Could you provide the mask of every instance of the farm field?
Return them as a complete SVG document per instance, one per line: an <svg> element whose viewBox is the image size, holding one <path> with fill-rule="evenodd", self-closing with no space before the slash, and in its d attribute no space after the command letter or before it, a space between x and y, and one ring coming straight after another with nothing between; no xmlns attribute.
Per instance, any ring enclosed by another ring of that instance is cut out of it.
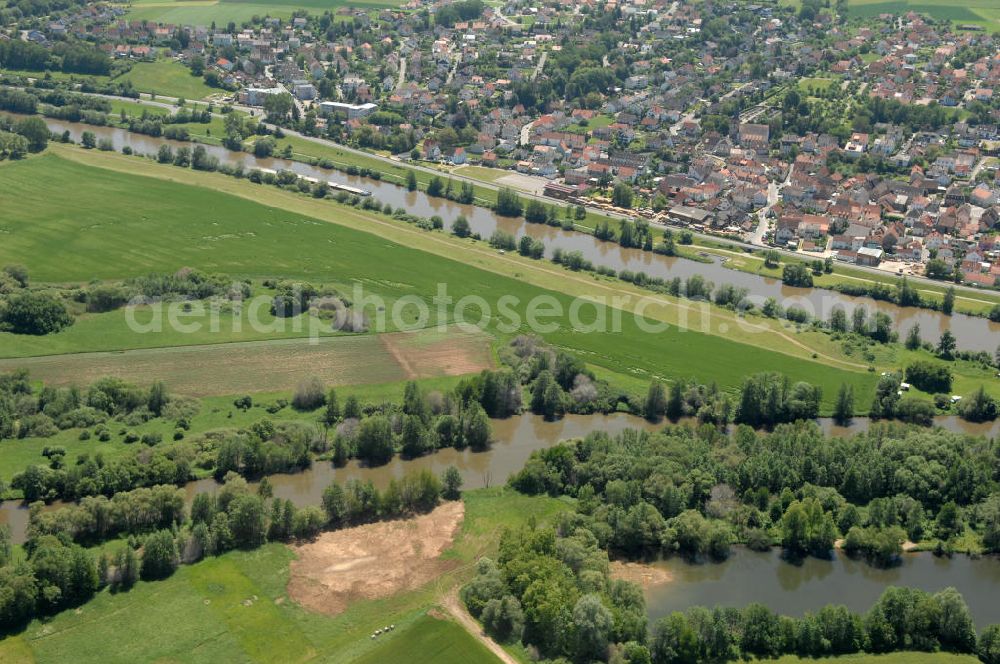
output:
<svg viewBox="0 0 1000 664"><path fill-rule="evenodd" d="M53 152L156 176L208 184L237 196L163 180L80 166L53 154L3 167L6 186L0 201L10 213L4 227L11 238L0 247L0 263L26 260L35 280L121 278L156 270L173 271L183 266L247 276L275 274L324 280L338 278L355 280L381 295L431 297L443 282L451 296L478 295L493 303L506 294L518 299L522 327L526 303L539 294L550 296L567 312L571 295L609 298L628 290L624 284L571 273L550 265L498 254L488 249L339 206L225 177L161 166L137 159L65 148ZM842 382L853 384L860 404L868 401L876 379L864 365L845 363L821 372L808 347L788 333L741 331L732 313L657 297L643 312L645 317L670 323L668 329L654 334L643 332L633 316L622 316L620 334L586 334L557 323L543 336L579 354L587 361L615 372L644 377L694 377L733 390L746 374L779 368L794 380L820 381L829 407ZM39 183L61 179L81 183L77 188L40 194ZM248 196L290 208L265 207L238 196ZM141 231L149 246L136 247L131 240ZM86 234L80 232L81 220L100 218L101 223L86 223ZM680 329L676 324L686 317L693 330ZM332 224L298 214L293 209L321 217ZM463 263L450 259L462 247ZM45 241L54 235L65 239L57 244ZM206 222L191 223L208 210ZM143 216L135 214L136 209L151 211ZM92 350L83 346L71 352Z"/></svg>
<svg viewBox="0 0 1000 664"><path fill-rule="evenodd" d="M911 11L925 14L937 19L945 19L957 24L973 24L980 25L991 31L1000 29L1000 8L994 0L892 0L888 2L881 0L849 0L849 15L860 17L877 16L884 13L898 15Z"/></svg>
<svg viewBox="0 0 1000 664"><path fill-rule="evenodd" d="M957 24L968 24L979 25L991 32L1000 28L1000 7L992 0L908 0L848 0L848 13L855 17L873 17L882 14L901 15L911 11L922 13L937 19L950 20ZM801 6L801 0L779 0L779 4L797 8ZM877 58L877 54L866 54L861 57L866 60Z"/></svg>
<svg viewBox="0 0 1000 664"><path fill-rule="evenodd" d="M353 602L343 614L333 617L304 610L287 596L290 566L295 554L290 547L272 543L252 552L234 552L181 568L164 582L141 582L127 593L114 594L104 591L78 610L69 610L44 621L33 621L25 630L0 641L0 661L12 663L28 662L129 663L136 661L218 662L222 661L353 662L378 651L388 656L406 647L431 647L442 658L427 661L491 663L473 638L455 624L428 617L438 598L470 576L472 560L494 550L502 527L522 524L533 517L543 524L568 506L564 501L541 497L530 498L500 488L467 492L464 497L466 517L451 548L443 556L460 562L454 569L414 591L384 599ZM371 640L372 631L390 623L397 627L385 640ZM360 659L364 662L393 660Z"/></svg>
<svg viewBox="0 0 1000 664"><path fill-rule="evenodd" d="M403 3L393 0L280 0L276 2L264 3L252 0L181 0L174 2L159 0L139 0L126 5L129 20L148 20L153 22L208 26L212 23L225 24L231 21L238 25L251 20L253 16L287 19L297 10L304 10L314 14L343 7L362 9L380 9L386 7L397 7Z"/></svg>
<svg viewBox="0 0 1000 664"><path fill-rule="evenodd" d="M108 375L136 384L145 384L154 379L162 380L176 393L197 397L233 394L245 390L251 375L254 391L271 392L293 389L303 376L314 376L334 387L370 382L381 383L474 373L491 367L490 337L484 334L454 330L446 333L425 332L329 337L319 340L297 339L150 349L111 353L80 353L0 361L0 373L20 368L28 369L32 378L53 385L86 385Z"/></svg>
<svg viewBox="0 0 1000 664"><path fill-rule="evenodd" d="M132 69L116 79L122 81L129 80L138 91L173 97L181 97L191 100L197 100L221 92L205 84L202 78L193 76L188 68L182 64L171 60L159 60L155 62L139 62L133 65Z"/></svg>

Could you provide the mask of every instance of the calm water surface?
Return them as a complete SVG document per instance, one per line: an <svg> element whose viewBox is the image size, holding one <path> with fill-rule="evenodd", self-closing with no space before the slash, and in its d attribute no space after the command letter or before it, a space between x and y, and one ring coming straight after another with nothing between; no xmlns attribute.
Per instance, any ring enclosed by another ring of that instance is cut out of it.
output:
<svg viewBox="0 0 1000 664"><path fill-rule="evenodd" d="M1000 559L994 556L974 558L959 554L951 558L937 557L929 553L904 554L900 565L883 570L839 553L829 560L809 558L796 565L785 561L777 549L767 552L757 552L738 547L729 559L722 563L691 564L677 557L652 564L671 575L671 581L646 589L647 609L652 620L695 606L721 606L742 607L753 602L760 602L786 615L800 616L809 611L815 611L827 604L842 604L857 612L865 612L889 585L914 587L930 592L936 592L948 587L955 587L962 593L979 627L1000 622Z"/></svg>

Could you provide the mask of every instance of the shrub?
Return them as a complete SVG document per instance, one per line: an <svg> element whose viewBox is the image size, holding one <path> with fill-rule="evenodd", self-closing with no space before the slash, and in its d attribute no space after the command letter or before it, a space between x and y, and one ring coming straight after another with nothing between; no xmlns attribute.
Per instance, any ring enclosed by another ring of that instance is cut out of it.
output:
<svg viewBox="0 0 1000 664"><path fill-rule="evenodd" d="M17 334L44 335L57 332L73 324L73 320L62 301L48 294L27 292L10 297L0 316L0 328Z"/></svg>
<svg viewBox="0 0 1000 664"><path fill-rule="evenodd" d="M296 410L303 411L311 411L316 409L325 404L325 395L326 391L322 381L315 377L311 377L299 383L295 390L291 403Z"/></svg>
<svg viewBox="0 0 1000 664"><path fill-rule="evenodd" d="M929 361L918 361L906 367L905 374L906 381L924 392L933 393L945 393L950 392L952 385L952 375L950 369L944 365Z"/></svg>

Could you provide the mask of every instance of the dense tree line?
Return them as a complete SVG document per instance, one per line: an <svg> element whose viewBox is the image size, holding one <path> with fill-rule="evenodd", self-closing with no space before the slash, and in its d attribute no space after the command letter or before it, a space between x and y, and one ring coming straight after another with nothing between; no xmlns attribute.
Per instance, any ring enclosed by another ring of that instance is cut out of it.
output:
<svg viewBox="0 0 1000 664"><path fill-rule="evenodd" d="M764 549L779 541L790 554L827 556L838 538L851 535L848 549L879 564L891 564L902 550L896 527L911 541L939 541L943 551L953 546L955 538L971 530L981 539L983 550L994 551L1000 544L1000 477L997 473L997 444L939 430L931 431L895 426L882 426L850 438L827 437L812 423L778 426L772 433L758 433L740 426L729 436L714 427L671 427L658 434L629 431L613 438L602 432L533 453L523 469L510 478L510 486L528 494L573 495L578 501L573 524L591 531L603 547L630 556L676 553L697 557L725 558L733 541Z"/></svg>
<svg viewBox="0 0 1000 664"><path fill-rule="evenodd" d="M437 25L449 27L453 26L456 22L473 20L481 16L485 5L481 0L463 0L441 6L436 9L434 15L434 20Z"/></svg>
<svg viewBox="0 0 1000 664"><path fill-rule="evenodd" d="M11 69L24 69L36 71L49 69L71 73L99 75L107 75L111 68L111 59L100 50L88 44L74 42L66 43L58 43L50 50L43 46L31 42L14 39L0 41L0 66Z"/></svg>
<svg viewBox="0 0 1000 664"><path fill-rule="evenodd" d="M754 658L770 658L788 654L806 657L838 656L861 652L882 653L898 651L941 651L971 654L994 648L997 632L996 626L985 629L978 644L972 616L960 593L952 587L933 594L910 588L888 587L867 613L857 614L840 605L828 605L801 618L785 617L756 602L742 609L697 607L682 613L676 612L658 621L649 642L650 660L656 664L683 662L715 662ZM996 661L986 656L983 661Z"/></svg>

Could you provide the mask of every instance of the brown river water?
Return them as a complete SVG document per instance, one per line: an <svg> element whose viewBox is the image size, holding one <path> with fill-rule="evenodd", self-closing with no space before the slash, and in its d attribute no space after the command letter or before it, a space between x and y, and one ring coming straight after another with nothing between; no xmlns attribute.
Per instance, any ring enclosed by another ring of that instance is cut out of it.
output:
<svg viewBox="0 0 1000 664"><path fill-rule="evenodd" d="M670 582L645 589L650 617L655 618L696 605L742 605L757 600L785 613L797 615L832 602L843 603L858 612L867 608L887 585L908 585L934 591L953 585L962 592L980 624L1000 622L1000 603L994 601L1000 589L1000 561L996 557L972 558L960 555L944 560L925 553L905 555L901 566L882 570L840 555L828 560L808 559L798 566L782 561L778 552L759 553L737 548L733 556L724 563L693 564L674 558L654 563L669 573ZM270 475L274 496L291 500L298 505L319 505L323 490L331 483L353 479L370 480L381 489L411 470L426 469L438 475L452 464L460 470L466 490L504 484L511 475L521 469L532 452L598 430L614 435L630 427L653 431L664 426L621 413L609 415L570 415L553 423L529 414L493 421L494 444L486 451L442 449L420 458L405 461L397 457L384 466L368 467L353 460L342 469L321 461L301 473ZM0 522L9 524L14 542L23 544L29 509L19 501L5 501L0 507ZM956 417L940 417L935 424L949 430L994 438L1000 436L1000 421L987 424L970 424ZM836 427L828 418L818 421L828 435L848 435L866 430L870 424L866 418L857 418L851 427ZM220 485L211 478L188 483L184 488L188 504L197 493L216 491ZM65 503L54 503L45 509L57 509Z"/></svg>
<svg viewBox="0 0 1000 664"><path fill-rule="evenodd" d="M783 559L780 550L756 552L740 547L723 563L691 563L675 557L651 564L667 573L669 581L645 589L648 615L653 620L696 606L725 606L741 608L752 602L759 602L786 615L801 616L807 611L814 612L828 604L842 604L856 612L865 612L888 586L909 586L933 593L953 586L962 593L979 628L1000 622L1000 603L997 599L1000 588L1000 557L990 556L977 558L964 555L937 557L927 552L903 554L900 564L889 568L879 568L837 552L828 560L809 558L794 564Z"/></svg>
<svg viewBox="0 0 1000 664"><path fill-rule="evenodd" d="M1000 343L1000 323L992 323L983 318L958 314L946 316L938 312L848 296L824 289L807 289L787 287L778 280L728 269L721 260L704 263L673 257L667 257L636 249L625 249L614 243L600 241L590 235L499 216L485 208L459 204L382 181L348 175L299 162L275 158L258 159L249 153L230 151L220 146L205 145L206 150L223 163L242 164L246 170L257 168L292 171L302 176L332 181L370 190L380 201L424 217L440 215L448 225L460 214L467 216L473 231L486 239L498 228L519 237L527 235L545 242L548 256L556 247L566 251L579 251L594 264L619 270L641 271L655 277L668 278L700 275L717 284L729 283L748 289L752 301L759 305L768 297L774 297L785 307L797 305L825 321L836 306L844 307L849 317L855 307L864 306L890 314L902 338L913 325L919 324L923 339L936 342L945 329L950 329L957 339L959 349L994 351ZM167 144L175 148L193 145L128 132L124 129L94 126L51 119L45 119L52 132L68 131L77 142L83 131L92 131L98 139L109 138L117 151L127 145L140 154L155 154L161 145Z"/></svg>

